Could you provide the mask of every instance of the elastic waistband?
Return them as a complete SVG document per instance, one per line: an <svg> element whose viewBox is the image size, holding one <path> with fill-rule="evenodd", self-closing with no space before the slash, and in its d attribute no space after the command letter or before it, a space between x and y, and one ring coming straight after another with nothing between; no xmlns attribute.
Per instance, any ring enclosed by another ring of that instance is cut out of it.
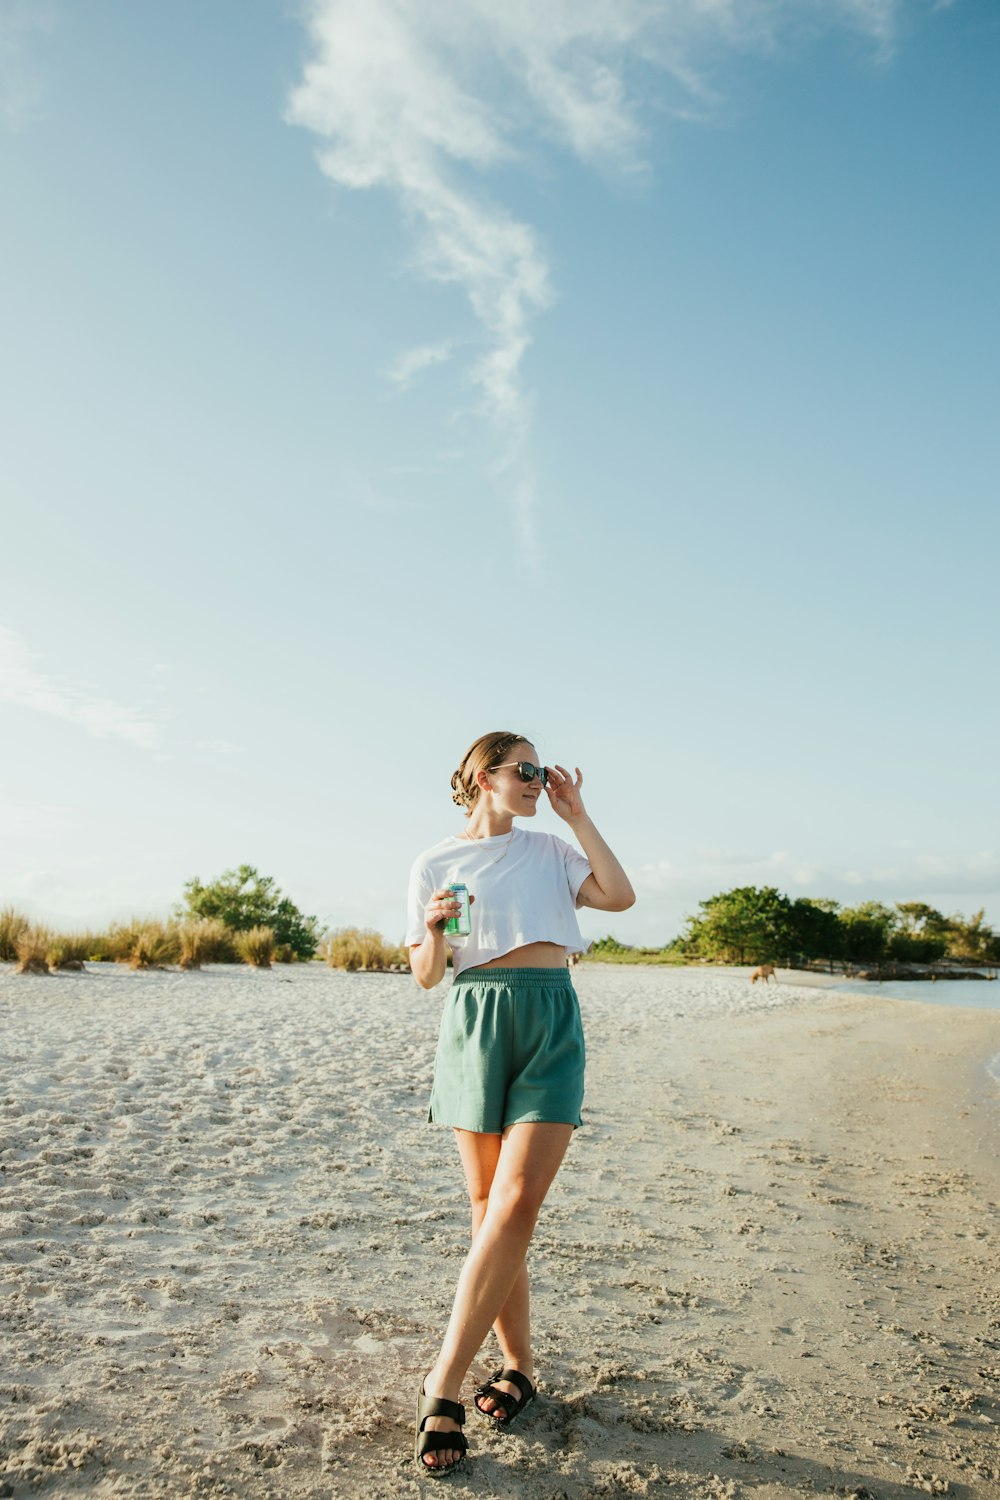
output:
<svg viewBox="0 0 1000 1500"><path fill-rule="evenodd" d="M572 982L568 968L526 967L470 967L454 978L453 985L472 984L497 984L508 987L548 985L571 987Z"/></svg>

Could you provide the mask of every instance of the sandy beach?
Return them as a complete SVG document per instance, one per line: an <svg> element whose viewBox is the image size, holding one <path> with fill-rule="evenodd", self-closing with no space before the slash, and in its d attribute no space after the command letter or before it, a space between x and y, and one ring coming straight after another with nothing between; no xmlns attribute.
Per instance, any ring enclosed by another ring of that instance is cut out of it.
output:
<svg viewBox="0 0 1000 1500"><path fill-rule="evenodd" d="M98 964L85 973L30 979L0 965L4 1361L0 1382L0 1495L383 1497L436 1493L557 1500L656 1495L774 1499L807 1493L889 1498L923 1492L1000 1498L1000 1090L985 1066L1000 1050L1000 1015L789 984L750 987L741 973L580 966L576 971L590 1054L585 1120L540 1219L531 1261L541 1397L512 1434L493 1433L470 1410L468 1468L440 1482L421 1478L412 1460L413 1395L443 1327L467 1238L467 1212L451 1134L424 1123L441 994L422 994L407 975L339 975L320 967L140 974ZM493 1368L488 1345L472 1375Z"/></svg>

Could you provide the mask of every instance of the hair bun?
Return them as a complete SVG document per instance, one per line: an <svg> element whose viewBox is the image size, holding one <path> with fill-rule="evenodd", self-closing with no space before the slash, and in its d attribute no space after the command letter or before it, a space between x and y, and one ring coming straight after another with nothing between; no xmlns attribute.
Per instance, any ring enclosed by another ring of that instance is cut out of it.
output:
<svg viewBox="0 0 1000 1500"><path fill-rule="evenodd" d="M460 771L456 770L451 779L451 786L453 790L453 801L456 805L467 808L471 806L472 799L468 791L462 784Z"/></svg>

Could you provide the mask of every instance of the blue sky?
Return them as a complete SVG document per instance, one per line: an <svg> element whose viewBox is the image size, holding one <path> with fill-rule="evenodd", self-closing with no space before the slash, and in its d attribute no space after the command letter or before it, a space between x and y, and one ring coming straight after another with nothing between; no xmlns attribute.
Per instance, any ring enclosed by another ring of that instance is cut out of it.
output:
<svg viewBox="0 0 1000 1500"><path fill-rule="evenodd" d="M68 925L168 909L189 877L253 862L323 921L402 931L406 875L414 853L460 825L448 781L468 742L488 728L524 729L545 759L583 767L589 810L633 875L641 900L609 925L626 941L666 940L701 898L738 883L773 883L792 894L927 901L1000 920L996 686L998 122L999 11L987 0L727 0L564 0L557 3L223 0L137 7L120 0L8 2L0 7L0 499L5 557L0 602L0 900ZM535 826L564 831L547 809Z"/></svg>

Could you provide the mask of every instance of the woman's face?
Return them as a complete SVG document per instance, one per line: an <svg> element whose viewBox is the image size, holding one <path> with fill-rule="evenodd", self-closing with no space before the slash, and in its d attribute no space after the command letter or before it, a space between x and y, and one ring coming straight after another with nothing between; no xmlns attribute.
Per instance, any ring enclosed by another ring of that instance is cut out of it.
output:
<svg viewBox="0 0 1000 1500"><path fill-rule="evenodd" d="M492 792L493 808L518 816L535 816L538 798L543 794L537 775L531 782L522 782L516 762L529 762L535 765L540 765L535 747L530 743L522 741L503 754L503 765L486 773Z"/></svg>

